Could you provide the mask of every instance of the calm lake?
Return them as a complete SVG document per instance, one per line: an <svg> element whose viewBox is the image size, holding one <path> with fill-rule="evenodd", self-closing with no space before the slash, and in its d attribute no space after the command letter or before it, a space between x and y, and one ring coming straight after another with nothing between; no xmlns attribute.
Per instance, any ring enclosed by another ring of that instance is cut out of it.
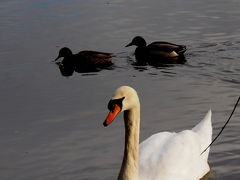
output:
<svg viewBox="0 0 240 180"><path fill-rule="evenodd" d="M107 0L89 0L85 1L51 0L34 1L30 0L1 0L0 5L0 154L0 180L112 180L117 178L123 155L124 135L124 126L121 114L109 128L104 128L102 124L108 112L107 104L114 90L120 85L129 85L137 89L141 102L141 141L154 133L162 131L180 131L184 129L190 129L202 119L210 108L213 112L213 128L214 136L219 132L229 116L240 93L240 0L220 0L216 1L204 0L151 0L147 1ZM240 105L235 113L230 122L217 141L212 145L209 158L209 162L215 172L218 180L240 180ZM135 35L141 35L149 42L160 40L187 45L186 64L163 67L142 66L138 67L133 65L135 60L134 53L135 47L125 48ZM75 73L69 77L62 76L56 64L51 61L57 57L59 49L65 46L71 48L74 53L83 50L94 50L110 52L115 54L113 68L91 73Z"/></svg>

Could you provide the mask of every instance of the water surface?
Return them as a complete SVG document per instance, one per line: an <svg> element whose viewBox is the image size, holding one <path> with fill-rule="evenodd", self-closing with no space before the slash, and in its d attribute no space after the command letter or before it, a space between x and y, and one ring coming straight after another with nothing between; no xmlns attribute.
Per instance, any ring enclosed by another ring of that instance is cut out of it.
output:
<svg viewBox="0 0 240 180"><path fill-rule="evenodd" d="M163 130L176 131L193 127L211 107L213 114L214 136L219 131L230 114L240 92L240 24L240 4L238 0L201 1L191 0L179 1L175 0L163 1L154 0L150 1L98 1L94 0L84 1L66 1L44 0L40 2L27 0L18 1L14 0L0 1L0 101L1 124L0 129L0 175L2 180L18 179L53 180L99 179L105 180L116 179L120 167L123 150L124 133L122 117L120 115L109 128L103 128L102 123L107 113L107 104L115 88L121 85L130 85L138 91L141 101L141 141L152 134ZM211 148L209 162L216 174L218 180L238 180L240 176L240 136L239 132L240 124L240 109L238 108L231 121L219 139ZM186 64L158 68L149 66L137 67L132 64L135 60L133 55L134 49L124 47L135 35L143 35L148 42L156 40L164 40L187 45ZM64 46L70 47L75 52L87 49L111 52L116 55L113 68L93 73L75 73L68 78L61 76L58 67L50 61L56 58L59 49Z"/></svg>

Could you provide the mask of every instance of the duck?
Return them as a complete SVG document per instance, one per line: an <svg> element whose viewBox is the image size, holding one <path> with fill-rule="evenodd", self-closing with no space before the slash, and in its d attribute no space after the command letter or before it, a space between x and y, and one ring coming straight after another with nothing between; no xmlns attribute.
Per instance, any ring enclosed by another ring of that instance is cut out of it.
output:
<svg viewBox="0 0 240 180"><path fill-rule="evenodd" d="M140 126L140 102L136 90L129 86L122 86L117 88L114 93L108 104L109 113L103 123L106 128L111 124L117 115L123 112L125 128L125 142L123 159L120 171L118 176L118 180L198 180L204 178L209 173L210 169L208 162L209 148L202 154L200 153L211 143L212 137L212 126L211 119L212 113L210 109L203 119L191 129L178 132L169 132L165 131L154 134L139 144Z"/></svg>
<svg viewBox="0 0 240 180"><path fill-rule="evenodd" d="M185 50L186 52L186 46L184 45L178 45L173 43L162 41L151 42L148 46L144 38L140 36L135 36L130 43L125 46L126 47L132 46L134 45L138 47L135 50L135 57L138 63L147 64L147 63L152 64L156 64L167 63L172 64L183 63L186 61L184 55Z"/></svg>
<svg viewBox="0 0 240 180"><path fill-rule="evenodd" d="M112 61L113 55L110 53L96 51L88 50L81 51L76 54L73 54L71 50L67 47L64 47L59 50L59 54L55 60L56 61L62 57L64 58L61 63L63 67L64 66L70 68L72 68L73 67L76 72L95 71L97 71L98 68L105 68L110 66L113 64Z"/></svg>
<svg viewBox="0 0 240 180"><path fill-rule="evenodd" d="M74 68L75 68L73 63L69 63L69 61L63 61L61 62L56 62L57 66L58 65L61 75L67 77L72 76L74 72Z"/></svg>

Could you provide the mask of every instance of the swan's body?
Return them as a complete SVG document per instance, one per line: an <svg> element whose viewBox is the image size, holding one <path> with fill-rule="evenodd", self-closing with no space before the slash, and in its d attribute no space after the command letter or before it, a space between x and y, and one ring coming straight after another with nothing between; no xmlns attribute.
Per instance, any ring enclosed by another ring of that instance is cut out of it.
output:
<svg viewBox="0 0 240 180"><path fill-rule="evenodd" d="M148 63L154 65L160 64L163 63L173 64L179 63L183 63L185 62L184 53L186 50L186 46L163 41L159 41L153 42L147 45L147 44L143 37L139 36L137 36L133 38L133 39L126 47L132 46L134 45L138 47L135 50L135 57L138 63Z"/></svg>
<svg viewBox="0 0 240 180"><path fill-rule="evenodd" d="M125 145L124 156L118 180L200 180L210 169L207 160L208 159L209 149L201 156L201 152L211 143L212 136L211 117L211 111L209 111L204 119L191 130L185 130L178 133L162 132L155 134L151 136L141 143L139 149L140 106L139 100L136 91L130 87L126 86L122 86L116 90L114 96L108 105L110 112L105 121L104 126L109 125L120 111L124 111L125 133Z"/></svg>

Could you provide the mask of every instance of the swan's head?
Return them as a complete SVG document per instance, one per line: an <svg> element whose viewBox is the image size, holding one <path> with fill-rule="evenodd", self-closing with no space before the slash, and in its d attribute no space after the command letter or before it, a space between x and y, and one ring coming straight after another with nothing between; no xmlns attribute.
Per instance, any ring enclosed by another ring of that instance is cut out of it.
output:
<svg viewBox="0 0 240 180"><path fill-rule="evenodd" d="M66 47L64 47L59 50L59 54L57 58L56 57L55 61L62 57L67 57L72 55L72 51L68 48Z"/></svg>
<svg viewBox="0 0 240 180"><path fill-rule="evenodd" d="M128 86L121 86L115 91L114 95L110 101L109 100L108 107L109 111L110 111L103 124L105 127L109 125L120 112L130 110L139 106L139 101L137 93L134 89Z"/></svg>
<svg viewBox="0 0 240 180"><path fill-rule="evenodd" d="M131 42L127 45L125 47L133 46L134 45L138 47L145 47L146 46L146 42L143 37L139 36L137 36L133 38L132 42Z"/></svg>

